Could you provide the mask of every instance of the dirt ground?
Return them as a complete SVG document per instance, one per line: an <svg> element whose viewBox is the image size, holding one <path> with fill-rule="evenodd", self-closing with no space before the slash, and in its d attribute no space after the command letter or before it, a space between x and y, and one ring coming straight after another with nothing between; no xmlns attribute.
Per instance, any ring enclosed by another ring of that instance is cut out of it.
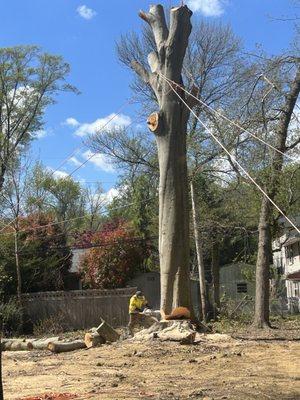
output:
<svg viewBox="0 0 300 400"><path fill-rule="evenodd" d="M51 400L51 396L45 398L45 393L62 393L72 395L59 398L94 399L207 399L234 399L238 400L257 399L300 400L300 334L298 325L277 330L269 334L262 333L254 334L246 331L236 332L231 336L207 335L197 335L198 343L191 345L181 345L169 342L162 343L154 341L143 343L126 341L88 350L80 350L69 353L53 354L45 351L17 352L4 352L3 359L5 400L22 399L32 396Z"/></svg>

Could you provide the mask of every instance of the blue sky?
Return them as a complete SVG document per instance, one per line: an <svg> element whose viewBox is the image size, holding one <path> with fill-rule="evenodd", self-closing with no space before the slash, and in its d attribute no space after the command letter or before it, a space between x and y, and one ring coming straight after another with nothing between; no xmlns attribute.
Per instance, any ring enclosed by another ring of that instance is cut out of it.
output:
<svg viewBox="0 0 300 400"><path fill-rule="evenodd" d="M45 117L45 134L32 144L33 154L40 157L46 166L55 169L81 145L85 134L102 125L131 95L129 87L132 75L118 62L115 51L115 43L121 34L131 30L139 30L143 22L137 17L139 9L148 9L150 0L50 0L1 0L2 19L1 24L1 46L10 46L22 44L35 44L41 46L47 52L62 55L71 66L69 81L81 90L81 95L63 94L58 97L58 103L47 110ZM260 44L270 53L275 54L288 47L293 37L293 30L290 23L274 21L275 18L293 14L292 2L288 0L185 0L195 12L193 19L205 18L224 21L231 24L235 33L240 36L248 50L255 49L256 44ZM101 156L96 156L82 168L75 173L73 177L90 182L101 181L106 192L113 187L117 177L117 171L113 171L110 165L106 164ZM76 167L76 163L83 161L89 156L88 149L82 147L70 161L61 168L62 172L71 173ZM115 119L116 123L128 124L134 113L131 105L123 110L120 119ZM160 2L166 6L179 5L180 0L173 1L166 0Z"/></svg>

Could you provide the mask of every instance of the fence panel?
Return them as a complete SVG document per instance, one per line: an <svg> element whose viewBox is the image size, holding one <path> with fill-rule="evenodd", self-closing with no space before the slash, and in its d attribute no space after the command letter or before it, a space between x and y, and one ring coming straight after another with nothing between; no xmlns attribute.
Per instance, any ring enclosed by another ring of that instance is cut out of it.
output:
<svg viewBox="0 0 300 400"><path fill-rule="evenodd" d="M130 298L136 290L136 288L123 288L125 289L101 290L84 290L52 292L44 292L25 294L22 297L24 306L30 319L35 323L52 317L56 317L58 321L61 321L64 329L87 329L98 325L101 317L114 327L123 326L128 323L128 306Z"/></svg>

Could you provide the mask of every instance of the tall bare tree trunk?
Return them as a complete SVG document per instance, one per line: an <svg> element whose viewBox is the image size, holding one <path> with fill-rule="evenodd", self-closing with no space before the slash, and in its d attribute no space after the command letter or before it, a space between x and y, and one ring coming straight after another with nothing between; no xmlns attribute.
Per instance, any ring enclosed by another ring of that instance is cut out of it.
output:
<svg viewBox="0 0 300 400"><path fill-rule="evenodd" d="M136 61L132 61L132 67L146 83L150 85L156 96L159 106L159 111L151 115L148 120L149 129L155 134L158 152L160 176L159 187L159 244L161 279L161 309L168 315L176 306L185 306L191 309L190 281L189 270L189 228L188 187L186 153L186 137L189 114L185 106L178 99L167 82L166 78L182 85L182 67L190 33L192 28L190 20L192 13L187 6L172 8L170 12L170 23L168 28L163 7L159 5L152 5L148 13L140 12L140 17L149 24L152 30L157 50L149 54L148 59L151 71L146 69Z"/></svg>
<svg viewBox="0 0 300 400"><path fill-rule="evenodd" d="M215 241L214 241L212 245L211 256L211 268L212 272L213 294L213 301L214 315L214 319L219 314L220 306L220 275L219 254L219 243Z"/></svg>
<svg viewBox="0 0 300 400"><path fill-rule="evenodd" d="M18 229L15 229L14 237L15 255L16 270L17 280L17 297L19 305L21 306L22 300L21 298L22 294L22 282L20 266L19 251L18 231Z"/></svg>
<svg viewBox="0 0 300 400"><path fill-rule="evenodd" d="M271 232L270 226L272 215L270 201L265 197L262 198L259 226L258 253L256 268L256 285L255 308L253 326L260 329L270 327L269 316L269 299L270 295L269 270L270 262ZM285 97L285 101L280 112L280 116L277 127L275 130L275 147L283 153L299 144L299 138L287 146L288 131L291 119L300 91L300 68L298 65L295 77L288 92ZM270 178L265 190L270 198L274 201L276 195L278 190L278 184L283 166L283 154L274 151L271 167L271 173Z"/></svg>
<svg viewBox="0 0 300 400"><path fill-rule="evenodd" d="M191 199L192 207L193 223L195 243L197 258L198 269L199 277L199 284L201 304L202 318L204 322L206 322L207 308L206 290L205 277L205 272L203 256L203 252L202 243L198 227L199 220L199 216L197 207L195 199L195 193L193 181L192 180L190 185L191 193Z"/></svg>

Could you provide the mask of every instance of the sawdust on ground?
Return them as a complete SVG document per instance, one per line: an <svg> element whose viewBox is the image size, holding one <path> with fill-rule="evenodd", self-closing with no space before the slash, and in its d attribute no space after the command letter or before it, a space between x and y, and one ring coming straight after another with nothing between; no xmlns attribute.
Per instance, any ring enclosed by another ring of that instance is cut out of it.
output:
<svg viewBox="0 0 300 400"><path fill-rule="evenodd" d="M138 343L127 341L88 350L80 350L68 353L52 354L46 351L16 352L7 352L3 354L5 400L11 400L29 398L54 400L71 398L82 399L159 399L163 400L190 399L227 399L246 400L251 399L300 400L300 340L278 340L271 337L253 341L249 336L237 339L226 335L199 335L197 345L182 345L168 342L160 343L155 341L144 343ZM61 394L61 397L52 396L51 393Z"/></svg>

